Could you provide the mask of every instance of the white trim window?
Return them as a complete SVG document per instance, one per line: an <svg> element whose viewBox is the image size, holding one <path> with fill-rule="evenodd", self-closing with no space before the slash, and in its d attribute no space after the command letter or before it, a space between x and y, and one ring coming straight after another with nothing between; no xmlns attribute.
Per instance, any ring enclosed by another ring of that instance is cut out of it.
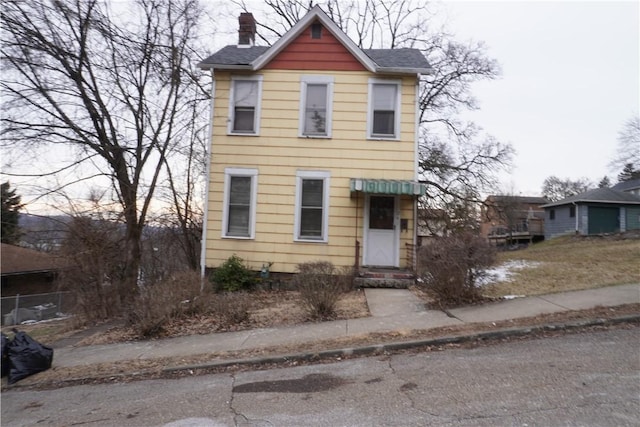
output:
<svg viewBox="0 0 640 427"><path fill-rule="evenodd" d="M332 107L332 99L334 78L330 76L301 76L301 91L299 136L304 137L310 137L331 138Z"/></svg>
<svg viewBox="0 0 640 427"><path fill-rule="evenodd" d="M222 227L222 237L230 238L249 239L253 239L255 231L255 220L257 189L257 183L258 169L231 168L225 168L224 197Z"/></svg>
<svg viewBox="0 0 640 427"><path fill-rule="evenodd" d="M259 133L260 110L262 87L262 76L232 76L230 94L228 133L232 134L255 135Z"/></svg>
<svg viewBox="0 0 640 427"><path fill-rule="evenodd" d="M371 139L399 139L400 115L401 81L397 80L369 79L369 98L367 128L367 137Z"/></svg>
<svg viewBox="0 0 640 427"><path fill-rule="evenodd" d="M328 223L329 201L330 173L322 171L298 171L296 175L296 199L294 229L294 241L301 241L328 242Z"/></svg>

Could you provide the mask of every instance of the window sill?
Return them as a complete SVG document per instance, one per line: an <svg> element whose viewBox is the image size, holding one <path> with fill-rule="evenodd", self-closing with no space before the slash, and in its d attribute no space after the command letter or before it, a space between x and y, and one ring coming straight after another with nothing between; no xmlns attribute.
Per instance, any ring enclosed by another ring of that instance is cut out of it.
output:
<svg viewBox="0 0 640 427"><path fill-rule="evenodd" d="M259 136L259 134L254 132L236 132L228 131L227 134L229 136Z"/></svg>
<svg viewBox="0 0 640 427"><path fill-rule="evenodd" d="M252 236L236 236L222 235L221 237L224 239L246 240L254 240L254 237Z"/></svg>
<svg viewBox="0 0 640 427"><path fill-rule="evenodd" d="M298 137L302 139L330 139L333 138L329 135L309 135L299 134Z"/></svg>
<svg viewBox="0 0 640 427"><path fill-rule="evenodd" d="M326 239L310 239L298 238L294 238L294 242L299 243L319 243L324 244L328 243L328 240Z"/></svg>
<svg viewBox="0 0 640 427"><path fill-rule="evenodd" d="M368 137L367 135L367 140L380 141L397 141L401 140L397 137L395 136L385 136L369 135Z"/></svg>

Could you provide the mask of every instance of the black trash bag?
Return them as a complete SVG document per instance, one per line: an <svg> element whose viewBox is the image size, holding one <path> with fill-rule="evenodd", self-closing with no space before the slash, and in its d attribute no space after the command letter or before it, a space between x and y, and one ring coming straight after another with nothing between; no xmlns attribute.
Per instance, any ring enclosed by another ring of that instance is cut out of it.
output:
<svg viewBox="0 0 640 427"><path fill-rule="evenodd" d="M0 354L1 364L1 377L4 377L8 375L10 366L10 362L8 357L8 353L10 341L7 335L1 332L1 350Z"/></svg>
<svg viewBox="0 0 640 427"><path fill-rule="evenodd" d="M53 357L53 349L40 343L25 333L14 329L15 336L9 345L9 349L8 354L10 362L10 367L8 383L12 384L26 377L51 368Z"/></svg>

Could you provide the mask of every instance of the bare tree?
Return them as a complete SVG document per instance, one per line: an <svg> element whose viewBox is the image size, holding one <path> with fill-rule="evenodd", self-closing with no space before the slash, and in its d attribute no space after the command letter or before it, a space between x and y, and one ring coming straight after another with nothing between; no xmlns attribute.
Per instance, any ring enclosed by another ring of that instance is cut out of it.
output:
<svg viewBox="0 0 640 427"><path fill-rule="evenodd" d="M617 171L622 170L630 164L633 169L633 166L640 167L640 116L633 116L624 123L623 128L619 131L617 140L618 140L617 150L615 155L609 164L612 171Z"/></svg>
<svg viewBox="0 0 640 427"><path fill-rule="evenodd" d="M198 58L190 48L200 11L197 0L137 0L112 7L112 3L94 0L50 1L34 2L10 1L2 5L2 56L4 71L1 86L3 101L3 141L19 148L39 144L74 146L78 155L68 167L90 163L92 172L80 180L102 176L111 186L125 225L125 260L121 295L135 292L141 257L141 235L157 188L165 170L167 160L191 131L192 110L185 108L185 100L193 100L194 64L190 61Z"/></svg>
<svg viewBox="0 0 640 427"><path fill-rule="evenodd" d="M298 0L266 0L268 19L258 20L258 37L269 43L280 37L306 14L315 4L319 4L332 20L361 48L415 48L421 50L433 68L433 74L423 76L420 83L419 106L420 133L419 138L419 164L421 178L427 185L426 209L448 209L452 206L481 202L483 193L493 191L498 186L497 171L509 167L514 153L512 147L482 133L477 125L459 119L461 110L478 108L477 100L471 94L471 82L497 78L500 72L497 62L488 57L482 42L458 43L443 29L431 25L436 12L432 3L415 0L330 0L320 1ZM249 12L244 0L235 0L235 4Z"/></svg>
<svg viewBox="0 0 640 427"><path fill-rule="evenodd" d="M582 178L577 180L565 179L561 179L555 176L550 176L544 180L542 190L542 196L552 202L558 201L584 192L588 190L593 184L586 178Z"/></svg>

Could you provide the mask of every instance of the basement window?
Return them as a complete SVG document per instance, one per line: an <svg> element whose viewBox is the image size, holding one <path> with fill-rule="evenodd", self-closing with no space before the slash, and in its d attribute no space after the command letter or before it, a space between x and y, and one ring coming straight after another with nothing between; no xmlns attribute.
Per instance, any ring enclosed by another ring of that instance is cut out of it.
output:
<svg viewBox="0 0 640 427"><path fill-rule="evenodd" d="M322 25L318 23L315 23L311 25L311 38L314 39L320 39L321 37L322 29Z"/></svg>

